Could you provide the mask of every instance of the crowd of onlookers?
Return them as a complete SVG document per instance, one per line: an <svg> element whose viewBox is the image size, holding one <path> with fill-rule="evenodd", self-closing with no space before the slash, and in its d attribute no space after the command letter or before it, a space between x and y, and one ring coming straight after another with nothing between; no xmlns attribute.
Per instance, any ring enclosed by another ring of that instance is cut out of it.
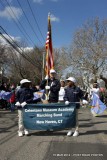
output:
<svg viewBox="0 0 107 160"><path fill-rule="evenodd" d="M0 108L5 109L3 108L7 109L5 110L10 109L11 103L15 103L15 93L14 93L10 99L8 100L10 101L8 101L4 99L0 99ZM0 86L0 91L12 92L10 91L14 90L15 91L15 86L13 85L8 84L4 83L3 82Z"/></svg>

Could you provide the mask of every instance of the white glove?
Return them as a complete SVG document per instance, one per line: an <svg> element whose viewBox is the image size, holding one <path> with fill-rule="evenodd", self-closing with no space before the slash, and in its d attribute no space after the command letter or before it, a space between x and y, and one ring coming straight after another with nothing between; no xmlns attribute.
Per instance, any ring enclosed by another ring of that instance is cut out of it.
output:
<svg viewBox="0 0 107 160"><path fill-rule="evenodd" d="M84 100L82 100L82 104L88 104L88 101Z"/></svg>
<svg viewBox="0 0 107 160"><path fill-rule="evenodd" d="M69 105L70 102L69 101L65 101L65 105Z"/></svg>
<svg viewBox="0 0 107 160"><path fill-rule="evenodd" d="M45 89L49 90L50 88L50 86L45 86Z"/></svg>
<svg viewBox="0 0 107 160"><path fill-rule="evenodd" d="M46 75L45 80L47 80L49 78L48 75Z"/></svg>
<svg viewBox="0 0 107 160"><path fill-rule="evenodd" d="M15 104L16 106L20 106L22 105L18 102L16 102Z"/></svg>
<svg viewBox="0 0 107 160"><path fill-rule="evenodd" d="M24 103L21 103L22 108L26 105L28 104L26 102L22 102Z"/></svg>

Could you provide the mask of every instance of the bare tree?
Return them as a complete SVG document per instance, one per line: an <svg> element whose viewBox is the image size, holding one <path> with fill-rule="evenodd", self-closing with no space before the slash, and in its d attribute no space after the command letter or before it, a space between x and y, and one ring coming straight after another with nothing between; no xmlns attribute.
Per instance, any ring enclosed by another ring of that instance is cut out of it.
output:
<svg viewBox="0 0 107 160"><path fill-rule="evenodd" d="M5 72L9 63L9 57L6 45L4 46L1 42L0 44L0 82L3 82L8 80L8 78L6 76Z"/></svg>
<svg viewBox="0 0 107 160"><path fill-rule="evenodd" d="M12 81L19 82L19 80L23 78L27 78L31 80L33 81L31 82L37 82L37 83L41 80L42 74L42 49L40 48L34 48L34 49L30 51L26 50L25 52L21 54L11 49L9 52L11 52L10 55L11 62L9 72L10 70L9 74L11 78L12 79L14 80Z"/></svg>
<svg viewBox="0 0 107 160"><path fill-rule="evenodd" d="M63 76L65 71L64 70L69 67L70 63L69 54L69 48L63 47L62 48L56 49L54 49L54 56L55 68L58 74L58 77L61 78L63 77L61 76Z"/></svg>
<svg viewBox="0 0 107 160"><path fill-rule="evenodd" d="M8 62L8 55L6 49L6 47L4 45L0 44L0 66L1 66L6 63Z"/></svg>
<svg viewBox="0 0 107 160"><path fill-rule="evenodd" d="M82 28L77 31L74 36L74 42L73 40L72 50L70 55L71 59L71 64L74 69L74 70L72 71L77 72L77 70L81 70L87 72L87 73L90 77L94 77L94 79L97 77L99 77L100 73L104 71L107 67L106 65L107 61L107 20L100 21L99 18L95 18L94 20L90 20L85 23Z"/></svg>

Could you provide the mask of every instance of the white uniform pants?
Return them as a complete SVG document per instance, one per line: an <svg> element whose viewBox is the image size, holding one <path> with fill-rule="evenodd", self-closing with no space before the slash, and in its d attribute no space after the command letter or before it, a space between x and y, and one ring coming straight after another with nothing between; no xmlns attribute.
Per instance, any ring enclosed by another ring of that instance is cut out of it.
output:
<svg viewBox="0 0 107 160"><path fill-rule="evenodd" d="M28 130L24 128L23 119L23 112L20 108L20 110L18 110L18 117L19 119L18 124L19 128L19 132L23 132L24 130Z"/></svg>
<svg viewBox="0 0 107 160"><path fill-rule="evenodd" d="M79 131L77 130L79 130L79 125L78 116L79 112L78 114L78 109L76 109L76 123L75 130Z"/></svg>

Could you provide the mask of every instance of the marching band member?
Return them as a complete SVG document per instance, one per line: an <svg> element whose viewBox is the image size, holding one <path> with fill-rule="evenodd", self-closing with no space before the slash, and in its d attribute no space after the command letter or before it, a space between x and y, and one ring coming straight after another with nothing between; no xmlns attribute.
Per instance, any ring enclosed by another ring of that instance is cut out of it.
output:
<svg viewBox="0 0 107 160"><path fill-rule="evenodd" d="M59 102L64 102L65 89L65 81L64 80L60 80L61 88L60 86L59 97Z"/></svg>
<svg viewBox="0 0 107 160"><path fill-rule="evenodd" d="M23 120L23 113L22 108L28 104L26 103L32 103L33 101L33 96L34 98L33 91L30 87L31 83L32 82L27 79L22 79L20 82L21 87L20 88L17 92L16 95L16 104L15 104L18 108L18 113L19 121L18 126L19 124L18 136L21 137L24 135L22 134L28 135L29 133L29 131L24 127Z"/></svg>
<svg viewBox="0 0 107 160"><path fill-rule="evenodd" d="M82 100L83 94L82 90L78 87L77 87L75 83L76 83L76 79L73 77L68 77L70 78L66 79L68 83L68 85L66 89L65 88L65 93L64 100L66 105L69 105L70 102L74 102L76 105L76 126L75 131L73 135L74 136L78 136L79 134L79 130L78 115L78 110L80 107L80 102L79 104L80 100L81 98ZM70 130L67 134L67 136L71 136L72 134L72 130Z"/></svg>
<svg viewBox="0 0 107 160"><path fill-rule="evenodd" d="M90 95L92 96L93 94L94 93L98 95L98 97L100 93L100 89L97 82L94 82L93 85L92 89L90 91ZM92 97L91 97L91 98L92 98Z"/></svg>
<svg viewBox="0 0 107 160"><path fill-rule="evenodd" d="M45 89L45 91L48 91L48 102L51 103L57 103L58 102L59 94L60 86L60 82L57 78L56 80L56 71L53 69L51 69L50 72L50 77L48 77L46 76L44 80L41 82L40 87L41 89Z"/></svg>

